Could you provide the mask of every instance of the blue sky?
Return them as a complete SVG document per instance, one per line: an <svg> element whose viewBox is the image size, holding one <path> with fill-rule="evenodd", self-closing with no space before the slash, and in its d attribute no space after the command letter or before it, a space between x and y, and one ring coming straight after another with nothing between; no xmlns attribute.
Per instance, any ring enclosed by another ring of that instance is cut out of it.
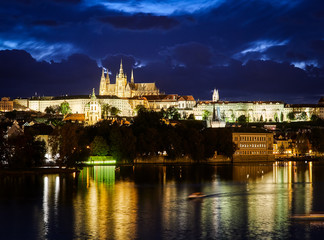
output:
<svg viewBox="0 0 324 240"><path fill-rule="evenodd" d="M324 95L323 73L324 57L324 2L319 0L216 0L212 1L202 0L183 1L169 0L143 1L113 0L109 1L99 0L18 0L6 1L2 0L0 7L0 78L3 86L0 90L0 96L20 97L30 97L36 92L41 95L82 94L89 94L94 86L98 90L101 66L108 68L113 80L121 58L128 73L134 68L135 82L155 82L161 90L167 93L191 94L197 99L210 99L212 89L218 88L222 100L281 100L291 103L316 103L320 97Z"/></svg>

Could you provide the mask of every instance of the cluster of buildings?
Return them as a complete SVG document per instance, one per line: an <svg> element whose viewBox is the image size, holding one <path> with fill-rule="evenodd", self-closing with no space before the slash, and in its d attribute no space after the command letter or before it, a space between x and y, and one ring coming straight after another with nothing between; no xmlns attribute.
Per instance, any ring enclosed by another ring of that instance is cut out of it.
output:
<svg viewBox="0 0 324 240"><path fill-rule="evenodd" d="M165 110L171 107L175 108L183 119L190 117L199 120L206 120L208 127L225 127L225 123L234 123L243 115L248 122L272 122L295 121L309 121L314 116L324 119L324 98L321 98L317 104L289 104L279 101L222 101L219 97L219 91L215 89L211 100L205 101L196 101L192 95L165 94L160 92L155 83L135 83L133 70L129 80L121 62L119 72L116 74L114 82L111 82L108 72L102 70L102 74L99 85L99 95L95 95L95 90L89 95L64 96L54 97L33 97L29 99L17 99L11 100L7 97L3 97L0 102L0 111L5 112L16 110L44 112L49 108L56 108L60 106L64 103L69 105L70 110L70 114L65 116L65 120L76 120L91 125L110 116L104 108L115 108L119 116L124 118L136 116L138 106L143 106L150 110L158 111ZM273 133L237 133L233 132L233 142L238 146L238 150L234 153L234 158L238 159L254 156L264 156L264 160L268 160L273 157L273 153L277 154L282 153L282 147L279 149L280 144L284 146L285 151L284 154L295 154L288 139L277 139L274 143Z"/></svg>
<svg viewBox="0 0 324 240"><path fill-rule="evenodd" d="M219 99L219 92L215 88L211 101L196 101L193 96L189 95L182 96L175 94L165 94L161 93L154 83L135 83L133 70L129 81L121 63L119 71L116 75L114 83L110 81L109 74L102 71L99 87L99 95L92 94L88 95L67 96L53 97L33 97L29 99L15 99L11 101L7 98L2 98L0 105L0 111L11 111L14 105L30 110L44 112L46 108L60 105L65 102L68 103L73 114L83 114L87 123L92 124L102 119L100 111L103 105L107 105L117 108L120 117L132 117L136 115L135 109L139 104L150 110L158 111L165 110L170 107L175 107L184 119L192 115L197 120L203 120L204 116L211 118L215 116L215 111L218 119L227 122L236 122L239 117L244 115L249 122L277 122L298 120L309 121L313 115L324 119L324 99L322 98L318 104L289 104L279 101L223 101ZM89 103L97 105L93 108L89 107ZM90 115L96 115L99 117L91 118ZM288 118L290 113L293 113L293 117ZM96 109L97 113L92 109Z"/></svg>

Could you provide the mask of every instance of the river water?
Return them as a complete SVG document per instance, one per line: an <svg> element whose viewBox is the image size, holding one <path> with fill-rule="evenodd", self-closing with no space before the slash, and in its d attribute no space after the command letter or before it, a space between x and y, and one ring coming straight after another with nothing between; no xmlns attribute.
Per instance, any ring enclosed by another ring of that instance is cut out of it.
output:
<svg viewBox="0 0 324 240"><path fill-rule="evenodd" d="M324 165L312 163L297 163L290 162L283 165L273 164L226 165L220 166L207 165L197 166L156 166L148 165L132 167L122 167L116 170L114 166L97 166L84 168L80 174L23 176L0 176L0 239L7 239L292 239L324 239L324 221L296 221L291 219L291 215L318 212L324 212ZM187 196L194 192L202 192L208 196L202 199L188 200Z"/></svg>

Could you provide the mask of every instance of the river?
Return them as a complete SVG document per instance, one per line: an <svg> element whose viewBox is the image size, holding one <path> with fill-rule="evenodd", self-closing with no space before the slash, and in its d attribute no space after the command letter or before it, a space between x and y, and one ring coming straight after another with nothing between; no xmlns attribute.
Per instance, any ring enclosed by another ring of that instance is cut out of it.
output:
<svg viewBox="0 0 324 240"><path fill-rule="evenodd" d="M0 176L0 239L289 239L320 239L324 234L324 221L296 221L291 219L291 215L318 212L324 212L324 165L309 162L297 163L289 162L282 165L276 164L206 165L194 166L159 166L149 165L122 167L116 170L114 166L97 166L84 168L79 174L53 175ZM207 197L200 199L188 200L187 196L194 192L203 192Z"/></svg>

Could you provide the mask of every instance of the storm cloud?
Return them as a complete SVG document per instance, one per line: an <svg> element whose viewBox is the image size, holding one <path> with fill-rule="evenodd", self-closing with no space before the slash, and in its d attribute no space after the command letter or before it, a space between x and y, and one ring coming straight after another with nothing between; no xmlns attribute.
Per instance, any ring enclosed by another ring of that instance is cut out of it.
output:
<svg viewBox="0 0 324 240"><path fill-rule="evenodd" d="M3 1L0 8L0 75L1 83L0 96L27 97L37 92L44 95L79 94L87 94L94 88L98 88L101 71L100 66L108 68L113 79L118 70L121 58L127 74L134 68L135 82L155 82L165 93L193 94L196 99L209 99L213 88L219 88L221 99L234 100L283 100L289 102L316 102L324 93L323 81L324 51L324 11L324 2L319 0L297 0L293 1L253 0L176 1L172 0L162 1L145 0L141 1L121 0L108 1L48 0L41 1L31 0Z"/></svg>

